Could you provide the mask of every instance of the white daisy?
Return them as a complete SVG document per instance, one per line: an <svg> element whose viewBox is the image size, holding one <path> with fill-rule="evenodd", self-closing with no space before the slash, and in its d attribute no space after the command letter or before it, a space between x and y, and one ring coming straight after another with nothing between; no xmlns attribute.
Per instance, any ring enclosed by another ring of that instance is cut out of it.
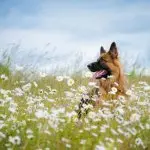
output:
<svg viewBox="0 0 150 150"><path fill-rule="evenodd" d="M30 90L32 85L30 84L32 83L29 83L23 86L22 87L23 91L25 91L25 92Z"/></svg>
<svg viewBox="0 0 150 150"><path fill-rule="evenodd" d="M21 138L18 136L13 136L15 137L9 136L9 142L15 145L20 145L21 143Z"/></svg>
<svg viewBox="0 0 150 150"><path fill-rule="evenodd" d="M132 95L132 91L131 90L127 90L126 93L129 97L130 96Z"/></svg>
<svg viewBox="0 0 150 150"><path fill-rule="evenodd" d="M38 85L34 80L33 85L36 87L38 87Z"/></svg>
<svg viewBox="0 0 150 150"><path fill-rule="evenodd" d="M93 74L90 72L88 71L83 75L88 78L92 78Z"/></svg>
<svg viewBox="0 0 150 150"><path fill-rule="evenodd" d="M142 139L140 138L136 138L135 140L135 144L139 146L139 145L143 145Z"/></svg>
<svg viewBox="0 0 150 150"><path fill-rule="evenodd" d="M4 74L2 74L1 77L1 79L6 80L8 80L8 77Z"/></svg>
<svg viewBox="0 0 150 150"><path fill-rule="evenodd" d="M74 84L74 80L70 78L70 79L67 80L67 82L68 86L72 86Z"/></svg>
<svg viewBox="0 0 150 150"><path fill-rule="evenodd" d="M59 82L63 81L64 77L63 79L63 76L58 76L57 75L56 80Z"/></svg>
<svg viewBox="0 0 150 150"><path fill-rule="evenodd" d="M81 138L80 144L84 145L86 142L86 140L82 139Z"/></svg>
<svg viewBox="0 0 150 150"><path fill-rule="evenodd" d="M43 72L40 72L39 75L41 75L39 76L43 78L47 76L47 74Z"/></svg>
<svg viewBox="0 0 150 150"><path fill-rule="evenodd" d="M89 82L88 85L94 87L96 86L96 82Z"/></svg>
<svg viewBox="0 0 150 150"><path fill-rule="evenodd" d="M116 91L118 91L116 87L112 87L110 92L108 93L114 95L118 92Z"/></svg>
<svg viewBox="0 0 150 150"><path fill-rule="evenodd" d="M135 113L131 115L130 120L132 122L134 122L139 121L141 116L139 114Z"/></svg>

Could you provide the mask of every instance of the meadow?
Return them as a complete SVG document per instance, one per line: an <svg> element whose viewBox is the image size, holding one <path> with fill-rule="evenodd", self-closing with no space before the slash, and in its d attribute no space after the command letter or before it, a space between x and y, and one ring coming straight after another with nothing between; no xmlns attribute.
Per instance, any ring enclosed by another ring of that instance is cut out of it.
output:
<svg viewBox="0 0 150 150"><path fill-rule="evenodd" d="M69 76L65 75L59 76L42 73L38 74L32 74L32 78L27 78L31 75L30 72L26 73L18 70L12 72L7 65L0 65L0 150L65 150L69 149L74 150L140 150L144 149L146 150L150 149L150 81L150 77L146 76L138 75L132 72L128 77L129 86L127 91L128 97L121 96L117 99L104 101L101 108L94 109L90 104L85 106L82 110L84 114L84 109L90 109L89 113L85 115L79 120L76 110L77 110L81 97L88 98L87 92L96 85L88 81L91 76L91 72L87 72L75 74ZM93 97L92 101L95 101L94 95Z"/></svg>

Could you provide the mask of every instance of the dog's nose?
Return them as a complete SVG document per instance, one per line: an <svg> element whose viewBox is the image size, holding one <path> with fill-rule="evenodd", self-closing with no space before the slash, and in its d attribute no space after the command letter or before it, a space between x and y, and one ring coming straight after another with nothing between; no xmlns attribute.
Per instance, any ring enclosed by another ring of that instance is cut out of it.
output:
<svg viewBox="0 0 150 150"><path fill-rule="evenodd" d="M90 64L86 66L89 68L91 68L92 65Z"/></svg>

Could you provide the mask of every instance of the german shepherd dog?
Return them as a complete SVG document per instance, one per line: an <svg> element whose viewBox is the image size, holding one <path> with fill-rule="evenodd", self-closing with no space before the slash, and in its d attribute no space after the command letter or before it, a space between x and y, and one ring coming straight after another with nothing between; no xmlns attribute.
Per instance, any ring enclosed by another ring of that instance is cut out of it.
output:
<svg viewBox="0 0 150 150"><path fill-rule="evenodd" d="M93 92L89 92L90 97L91 96L94 94L96 94L100 96L94 105L98 105L99 104L101 100L112 99L117 98L118 95L125 95L125 78L121 64L119 59L118 50L115 42L114 41L111 45L109 50L107 52L102 46L100 49L100 55L97 61L93 62L88 65L87 64L88 69L92 72L94 72L93 79L94 77L94 83L95 81L99 88L100 89L95 89L91 91ZM81 109L82 109L84 105L88 105L91 101L90 99L81 99L81 101L79 105L78 117L80 118L81 116ZM114 86L115 90L116 88L115 94L112 95L110 92Z"/></svg>

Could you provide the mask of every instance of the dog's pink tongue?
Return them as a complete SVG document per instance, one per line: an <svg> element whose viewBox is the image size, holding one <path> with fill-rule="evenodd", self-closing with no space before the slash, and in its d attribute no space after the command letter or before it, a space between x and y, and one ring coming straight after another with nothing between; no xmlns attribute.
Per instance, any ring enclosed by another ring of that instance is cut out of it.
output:
<svg viewBox="0 0 150 150"><path fill-rule="evenodd" d="M94 77L95 78L100 78L104 75L108 73L107 72L106 70L102 70L95 72Z"/></svg>

